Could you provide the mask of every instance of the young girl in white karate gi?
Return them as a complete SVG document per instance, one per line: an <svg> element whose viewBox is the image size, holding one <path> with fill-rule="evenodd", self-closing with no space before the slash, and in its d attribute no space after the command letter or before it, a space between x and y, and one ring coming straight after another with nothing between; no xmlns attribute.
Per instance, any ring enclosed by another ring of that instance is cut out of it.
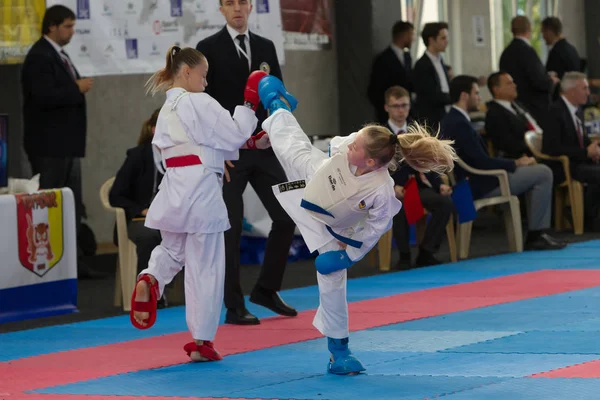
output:
<svg viewBox="0 0 600 400"><path fill-rule="evenodd" d="M267 136L260 140L249 139L258 122L254 112L259 101L256 89L258 82L265 73L251 74L245 92L245 106L236 107L233 117L215 100L203 91L207 85L208 62L204 56L195 49L172 46L167 53L166 66L151 77L147 84L150 93L166 90L166 100L159 114L152 144L160 150L166 172L146 217L146 226L161 231L162 243L153 250L147 269L140 272L132 300L131 323L139 329L148 329L156 321L156 303L166 286L185 265L186 322L194 340L183 348L194 361L220 360L221 356L214 348L212 341L216 333L222 307L225 267L224 231L230 228L227 212L222 195L222 184L225 160L237 160L238 148L245 147L255 148L263 142L268 142Z"/></svg>
<svg viewBox="0 0 600 400"><path fill-rule="evenodd" d="M452 169L456 155L449 141L438 140L418 125L411 126L408 133L396 136L386 128L378 125L369 125L346 137L334 137L331 141L329 155L313 147L291 112L298 102L276 77L269 76L262 79L259 85L260 99L271 115L262 125L269 137L273 149L291 182L272 187L280 203L297 225L310 251L318 250L320 254L316 260L320 302L313 324L328 340L328 348L331 353L328 372L341 375L354 374L364 371L363 365L353 356L348 347L349 332L346 293L346 269L364 257L384 233L391 228L394 215L400 211L402 203L395 196L393 180L387 169L395 169L395 158L401 158L416 170L426 172L433 170L439 172Z"/></svg>

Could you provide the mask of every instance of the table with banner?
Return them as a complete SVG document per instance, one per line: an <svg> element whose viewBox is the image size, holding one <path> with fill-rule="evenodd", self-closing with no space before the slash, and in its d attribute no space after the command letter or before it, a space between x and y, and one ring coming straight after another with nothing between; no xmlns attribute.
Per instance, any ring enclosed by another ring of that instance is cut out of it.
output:
<svg viewBox="0 0 600 400"><path fill-rule="evenodd" d="M0 195L0 212L2 216L2 223L0 227L0 252L2 259L0 266L0 323L77 312L77 258L74 201L73 193L69 188L35 192L30 194Z"/></svg>

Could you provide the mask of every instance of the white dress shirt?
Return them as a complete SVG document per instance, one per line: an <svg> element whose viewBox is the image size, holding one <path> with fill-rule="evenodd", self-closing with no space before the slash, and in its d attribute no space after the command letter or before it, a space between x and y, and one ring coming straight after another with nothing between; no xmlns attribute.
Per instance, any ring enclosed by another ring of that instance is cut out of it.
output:
<svg viewBox="0 0 600 400"><path fill-rule="evenodd" d="M515 115L517 115L517 111L512 107L518 107L525 116L528 122L534 127L535 131L539 134L543 133L543 131L536 121L531 115L531 114L521 107L514 103L504 100L494 99L494 101Z"/></svg>
<svg viewBox="0 0 600 400"><path fill-rule="evenodd" d="M441 91L444 93L449 93L449 84L445 73L442 64L442 59L440 55L435 56L428 51L425 52L432 62L436 71L440 81Z"/></svg>
<svg viewBox="0 0 600 400"><path fill-rule="evenodd" d="M404 67L406 67L405 62L405 53L404 49L401 48L392 43L390 46L394 52L396 56L400 62ZM412 68L412 64L410 67Z"/></svg>
<svg viewBox="0 0 600 400"><path fill-rule="evenodd" d="M579 108L571 103L562 95L561 96L561 97L564 102L567 106L568 109L570 113L576 130L581 136L581 141L583 144L583 123L579 118L577 115L577 110L578 112Z"/></svg>
<svg viewBox="0 0 600 400"><path fill-rule="evenodd" d="M238 56L247 58L249 68L251 68L251 53L249 37L249 32L247 28L244 33L240 33L233 28L227 25L227 30L236 46L236 49L238 53ZM246 52L244 55L240 47L239 39L236 37L240 35L244 35L245 37L244 41Z"/></svg>
<svg viewBox="0 0 600 400"><path fill-rule="evenodd" d="M405 132L407 132L407 125L406 120L404 124L404 125L400 127L394 124L391 119L388 119L388 124L390 128L392 128L393 133L395 134L399 134L399 131L402 130Z"/></svg>
<svg viewBox="0 0 600 400"><path fill-rule="evenodd" d="M70 60L65 54L62 46L59 45L51 39L46 35L44 35L44 37L52 46L56 51L63 61L67 64L74 79L76 79L77 74L76 74L74 66L71 62Z"/></svg>
<svg viewBox="0 0 600 400"><path fill-rule="evenodd" d="M465 111L461 108L454 105L453 104L452 108L457 110L462 114L463 114L468 121L471 122L471 119L467 112Z"/></svg>

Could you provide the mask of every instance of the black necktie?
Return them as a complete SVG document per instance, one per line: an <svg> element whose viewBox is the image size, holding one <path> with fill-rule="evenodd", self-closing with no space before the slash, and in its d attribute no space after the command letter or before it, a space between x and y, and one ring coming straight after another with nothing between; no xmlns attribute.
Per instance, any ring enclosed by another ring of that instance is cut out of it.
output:
<svg viewBox="0 0 600 400"><path fill-rule="evenodd" d="M239 53L239 57L242 64L245 65L246 69L249 70L249 65L248 65L250 60L247 57L247 52L245 42L246 35L239 35L235 37L238 40L240 49L244 52L242 54L241 50Z"/></svg>
<svg viewBox="0 0 600 400"><path fill-rule="evenodd" d="M404 64L405 70L409 73L411 72L412 68L412 61L411 56L409 51L404 51Z"/></svg>

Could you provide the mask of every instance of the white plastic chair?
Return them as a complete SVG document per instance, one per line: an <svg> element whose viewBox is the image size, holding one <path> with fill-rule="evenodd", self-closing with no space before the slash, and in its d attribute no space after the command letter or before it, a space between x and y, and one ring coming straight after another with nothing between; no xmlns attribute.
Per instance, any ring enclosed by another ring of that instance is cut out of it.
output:
<svg viewBox="0 0 600 400"><path fill-rule="evenodd" d="M511 194L509 185L507 172L504 170L484 170L476 169L466 164L462 159L458 158L457 163L466 171L475 175L484 175L498 177L501 195L494 197L479 199L474 201L475 209L478 210L485 207L503 204L508 204L508 210L503 213L504 217L506 233L509 244L509 249L514 252L523 252L523 247L522 226L521 222L520 205L518 197ZM459 251L459 258L464 259L468 258L472 225L472 221L458 225L457 230L457 244ZM450 173L450 178L453 184L456 182L454 176Z"/></svg>
<svg viewBox="0 0 600 400"><path fill-rule="evenodd" d="M131 308L130 300L132 296L137 277L137 259L136 246L128 237L126 216L124 209L120 208L112 207L109 201L109 194L115 179L114 177L106 181L102 186L100 190L100 198L103 205L106 209L115 213L117 226L118 252L117 269L115 283L114 306L123 306L123 310L128 312Z"/></svg>

